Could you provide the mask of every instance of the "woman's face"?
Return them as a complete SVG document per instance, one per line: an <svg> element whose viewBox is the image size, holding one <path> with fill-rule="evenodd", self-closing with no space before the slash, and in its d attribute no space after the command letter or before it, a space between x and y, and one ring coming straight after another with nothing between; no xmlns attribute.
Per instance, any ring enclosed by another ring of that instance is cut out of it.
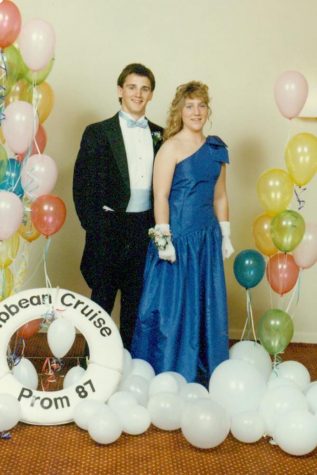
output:
<svg viewBox="0 0 317 475"><path fill-rule="evenodd" d="M200 98L186 98L182 111L182 115L183 127L196 132L201 131L207 120L208 116L208 107L206 103Z"/></svg>

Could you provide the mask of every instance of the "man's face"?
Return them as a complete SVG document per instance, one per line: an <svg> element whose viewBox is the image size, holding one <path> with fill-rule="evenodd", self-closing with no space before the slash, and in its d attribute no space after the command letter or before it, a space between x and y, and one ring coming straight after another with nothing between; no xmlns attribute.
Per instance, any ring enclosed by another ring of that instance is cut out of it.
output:
<svg viewBox="0 0 317 475"><path fill-rule="evenodd" d="M149 101L151 100L153 93L151 89L151 84L149 78L135 74L131 74L127 76L125 81L122 87L118 86L118 97L122 99L121 107L123 111L129 113L133 118L137 119L144 115L145 115L146 107Z"/></svg>

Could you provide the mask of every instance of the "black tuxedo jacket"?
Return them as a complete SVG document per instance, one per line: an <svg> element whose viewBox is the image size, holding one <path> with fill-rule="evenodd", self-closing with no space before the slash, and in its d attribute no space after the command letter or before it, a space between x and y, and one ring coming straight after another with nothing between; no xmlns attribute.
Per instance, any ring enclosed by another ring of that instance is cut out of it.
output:
<svg viewBox="0 0 317 475"><path fill-rule="evenodd" d="M81 267L82 272L89 286L94 287L95 281L100 278L101 269L103 265L104 245L102 237L105 233L107 214L103 209L104 204L115 211L125 212L130 198L130 185L126 153L119 121L119 113L113 117L104 121L89 125L84 132L74 169L73 186L73 197L77 214L82 226L86 231L86 242ZM158 150L162 142L163 129L149 121L149 125L153 139L154 155ZM100 272L95 272L98 267Z"/></svg>
<svg viewBox="0 0 317 475"><path fill-rule="evenodd" d="M114 117L104 121L90 125L86 129L83 135L74 170L73 189L73 196L76 210L82 226L86 230L95 228L99 218L106 214L102 208L105 205L116 211L125 211L130 198L130 187L127 158L119 120L118 112ZM149 121L149 126L152 134L154 151L154 156L162 142L161 138L163 129Z"/></svg>

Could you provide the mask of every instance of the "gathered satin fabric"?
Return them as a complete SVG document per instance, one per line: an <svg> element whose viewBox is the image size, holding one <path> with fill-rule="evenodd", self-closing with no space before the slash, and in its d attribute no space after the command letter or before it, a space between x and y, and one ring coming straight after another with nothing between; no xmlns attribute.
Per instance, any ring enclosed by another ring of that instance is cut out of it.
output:
<svg viewBox="0 0 317 475"><path fill-rule="evenodd" d="M220 173L222 164L229 162L226 145L217 137L208 136L204 144L192 155L177 164L172 184L169 201L170 209L170 224L177 261L173 264L159 259L155 246L150 242L146 260L143 291L139 307L131 351L133 357L147 360L154 368L156 373L167 371L177 371L189 381L198 381L207 383L211 373L215 367L228 357L227 303L221 246L222 242L221 230L213 211L214 188Z"/></svg>

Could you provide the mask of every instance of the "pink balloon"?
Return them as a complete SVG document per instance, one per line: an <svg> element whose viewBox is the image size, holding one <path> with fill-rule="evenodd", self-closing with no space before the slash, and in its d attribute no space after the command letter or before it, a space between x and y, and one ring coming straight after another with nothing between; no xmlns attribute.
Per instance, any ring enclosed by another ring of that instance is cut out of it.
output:
<svg viewBox="0 0 317 475"><path fill-rule="evenodd" d="M30 145L38 129L38 117L32 105L23 101L17 101L8 105L4 112L5 117L2 123L2 130L8 145L13 152L18 153L23 153Z"/></svg>
<svg viewBox="0 0 317 475"><path fill-rule="evenodd" d="M286 71L278 78L275 84L274 93L276 103L282 115L289 119L296 117L302 109L306 101L308 94L308 85L307 81L303 75L296 71Z"/></svg>
<svg viewBox="0 0 317 475"><path fill-rule="evenodd" d="M51 25L46 21L39 19L34 19L23 25L18 41L23 59L27 66L34 71L38 71L42 69L47 65L54 55L55 41L55 33Z"/></svg>
<svg viewBox="0 0 317 475"><path fill-rule="evenodd" d="M16 232L22 222L24 210L22 202L15 193L6 191L0 191L0 240L4 240L9 238Z"/></svg>
<svg viewBox="0 0 317 475"><path fill-rule="evenodd" d="M0 48L5 48L13 43L16 39L20 31L21 27L21 15L19 10L16 5L12 2L7 0L3 0L0 4Z"/></svg>
<svg viewBox="0 0 317 475"><path fill-rule="evenodd" d="M23 163L21 174L21 183L26 195L33 200L44 194L49 194L53 189L57 181L58 171L55 161L50 156L41 154L35 154L26 159Z"/></svg>
<svg viewBox="0 0 317 475"><path fill-rule="evenodd" d="M305 233L302 240L298 246L294 249L293 254L294 259L297 265L301 268L306 269L314 265L317 261L317 223L306 223L305 229Z"/></svg>

